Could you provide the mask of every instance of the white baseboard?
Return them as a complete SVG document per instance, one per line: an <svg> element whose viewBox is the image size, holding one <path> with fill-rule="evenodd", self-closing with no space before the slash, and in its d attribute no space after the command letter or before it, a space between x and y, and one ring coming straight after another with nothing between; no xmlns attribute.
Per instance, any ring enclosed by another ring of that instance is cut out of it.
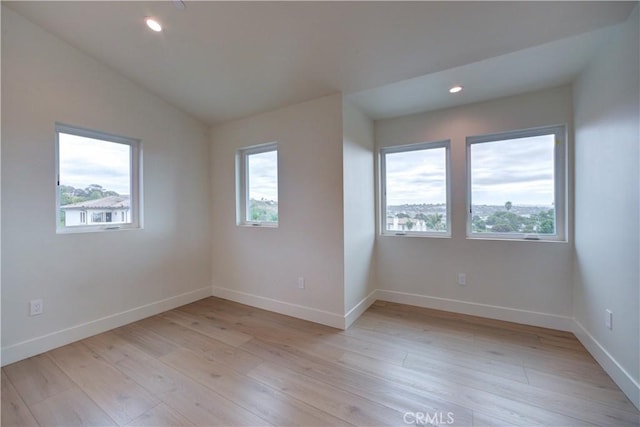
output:
<svg viewBox="0 0 640 427"><path fill-rule="evenodd" d="M213 286L213 296L219 297L243 304L290 316L340 329L345 329L345 317L342 315L310 307L286 302L270 298L247 293L230 289Z"/></svg>
<svg viewBox="0 0 640 427"><path fill-rule="evenodd" d="M574 319L573 322L573 333L625 394L638 409L640 409L640 384L635 380L631 376L617 361L584 327L581 323Z"/></svg>
<svg viewBox="0 0 640 427"><path fill-rule="evenodd" d="M351 309L347 313L344 317L344 329L347 329L375 302L377 298L376 299L377 290L374 290Z"/></svg>
<svg viewBox="0 0 640 427"><path fill-rule="evenodd" d="M186 304L211 296L211 286L202 288L141 306L97 319L14 344L1 348L1 365L4 366L73 342L98 334Z"/></svg>
<svg viewBox="0 0 640 427"><path fill-rule="evenodd" d="M377 300L392 302L465 314L512 322L541 327L565 331L572 331L572 318L558 315L484 304L452 299L386 290L377 289L375 296Z"/></svg>

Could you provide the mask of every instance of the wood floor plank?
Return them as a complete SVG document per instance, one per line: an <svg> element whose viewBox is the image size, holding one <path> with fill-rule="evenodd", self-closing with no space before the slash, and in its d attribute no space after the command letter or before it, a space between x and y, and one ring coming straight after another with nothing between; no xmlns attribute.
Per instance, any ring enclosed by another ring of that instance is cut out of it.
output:
<svg viewBox="0 0 640 427"><path fill-rule="evenodd" d="M531 408L529 416L543 424L574 424L579 421L586 425L636 426L639 421L636 413L611 408L601 404L587 401L552 391L538 388L507 379L495 377L479 372L471 375L449 372L444 375L438 370L420 368L419 370L408 369L357 355L348 355L344 357L346 363L372 373L380 371L393 376L399 381L415 383L422 387L427 383L434 387L439 387L443 390L454 388L464 392L463 394L473 398L506 405L518 408L528 404ZM482 410L482 406L472 408Z"/></svg>
<svg viewBox="0 0 640 427"><path fill-rule="evenodd" d="M50 354L55 363L95 402L112 418L119 424L127 423L158 404L159 400L129 378L124 375L105 361L96 353L92 351L82 343L74 343L52 351Z"/></svg>
<svg viewBox="0 0 640 427"><path fill-rule="evenodd" d="M303 378L308 376L318 381L326 383L351 393L356 394L402 413L419 410L429 410L433 413L452 411L456 413L456 422L460 425L470 425L472 415L471 410L435 394L413 389L400 385L396 382L370 376L348 368L343 365L311 356L296 348L264 342L259 339L255 339L243 346L273 364L296 373Z"/></svg>
<svg viewBox="0 0 640 427"><path fill-rule="evenodd" d="M185 417L165 404L161 403L143 414L139 417L127 424L127 427L146 427L153 426L174 427L193 426L193 424Z"/></svg>
<svg viewBox="0 0 640 427"><path fill-rule="evenodd" d="M327 425L399 425L427 423L458 426L583 426L640 427L640 413L571 333L380 301L373 304L346 332L217 298L210 297L18 363L2 369L2 425L194 425L198 426Z"/></svg>
<svg viewBox="0 0 640 427"><path fill-rule="evenodd" d="M444 376L448 372L454 371L462 375L473 375L478 372L484 372L497 377L509 379L527 384L528 380L523 367L521 366L477 358L476 359L452 352L448 354L434 356L433 353L417 353L409 352L402 365L410 369L419 369L425 367L430 369L439 370Z"/></svg>
<svg viewBox="0 0 640 427"><path fill-rule="evenodd" d="M252 339L252 336L232 329L224 325L220 325L202 318L195 318L177 310L173 310L160 315L165 318L188 327L217 340L231 346L236 347Z"/></svg>
<svg viewBox="0 0 640 427"><path fill-rule="evenodd" d="M39 425L23 400L16 390L6 374L4 368L2 368L1 381L1 425L8 427L37 426Z"/></svg>
<svg viewBox="0 0 640 427"><path fill-rule="evenodd" d="M319 337L314 341L323 346L329 344L338 348L344 351L349 351L364 354L376 358L401 365L404 361L408 353L406 349L393 346L386 345L379 343L375 343L345 334L341 331L330 334L326 334Z"/></svg>
<svg viewBox="0 0 640 427"><path fill-rule="evenodd" d="M29 407L39 423L44 426L112 426L117 423L104 411L91 400L81 389L75 386L52 396Z"/></svg>
<svg viewBox="0 0 640 427"><path fill-rule="evenodd" d="M112 332L152 356L156 357L160 357L177 349L177 346L159 335L149 331L134 323L113 330Z"/></svg>
<svg viewBox="0 0 640 427"><path fill-rule="evenodd" d="M632 412L637 411L631 402L621 390L601 387L591 384L583 380L573 380L556 375L540 371L525 368L529 382L533 386L581 398L616 408Z"/></svg>
<svg viewBox="0 0 640 427"><path fill-rule="evenodd" d="M209 337L182 325L160 316L153 316L137 323L144 328L163 336L178 346L186 348L201 354L213 360L219 361L224 363L233 369L241 373L247 372L262 362L259 358L237 347L234 347Z"/></svg>
<svg viewBox="0 0 640 427"><path fill-rule="evenodd" d="M304 378L289 371L265 362L250 372L249 376L273 387L277 387L284 393L301 400L319 409L336 416L347 422L357 425L399 425L403 423L403 413L391 409L358 396L310 378Z"/></svg>
<svg viewBox="0 0 640 427"><path fill-rule="evenodd" d="M205 426L213 425L236 426L263 426L269 423L224 397L218 393L200 384L157 359L150 356L113 333L106 333L86 340L87 344L95 351L100 353L124 374L142 386L175 411L181 414L194 424Z"/></svg>
<svg viewBox="0 0 640 427"><path fill-rule="evenodd" d="M23 396L26 404L31 405L70 388L74 386L73 382L53 363L47 354L42 354L12 364L3 368L5 372L18 392Z"/></svg>
<svg viewBox="0 0 640 427"><path fill-rule="evenodd" d="M292 399L274 388L268 387L249 377L235 373L222 364L208 360L197 354L185 349L180 349L165 356L161 360L188 376L256 414L274 425L285 426L311 426L348 425L341 420L319 410L296 399Z"/></svg>

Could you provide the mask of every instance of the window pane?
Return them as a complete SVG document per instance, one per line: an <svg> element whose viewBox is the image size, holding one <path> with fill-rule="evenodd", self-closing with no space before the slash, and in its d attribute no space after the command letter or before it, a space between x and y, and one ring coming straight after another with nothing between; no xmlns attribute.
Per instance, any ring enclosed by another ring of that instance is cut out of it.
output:
<svg viewBox="0 0 640 427"><path fill-rule="evenodd" d="M447 225L446 147L428 149L385 153L386 213L385 229L389 231L410 232L447 232Z"/></svg>
<svg viewBox="0 0 640 427"><path fill-rule="evenodd" d="M254 222L278 222L278 179L277 150L264 152L247 155L247 221Z"/></svg>
<svg viewBox="0 0 640 427"><path fill-rule="evenodd" d="M60 227L70 227L83 225L118 224L130 223L131 169L131 145L58 132L59 167Z"/></svg>
<svg viewBox="0 0 640 427"><path fill-rule="evenodd" d="M473 233L503 233L556 234L555 215L555 187L554 164L555 134L545 135L470 144L471 202L472 213L471 226Z"/></svg>

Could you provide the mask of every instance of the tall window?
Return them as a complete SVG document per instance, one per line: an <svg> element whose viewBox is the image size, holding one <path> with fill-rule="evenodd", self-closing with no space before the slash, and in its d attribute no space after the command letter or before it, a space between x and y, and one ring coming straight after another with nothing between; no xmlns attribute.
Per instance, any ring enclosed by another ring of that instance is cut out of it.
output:
<svg viewBox="0 0 640 427"><path fill-rule="evenodd" d="M239 150L237 154L238 178L238 225L255 225L278 226L278 157L277 142L263 145L255 146Z"/></svg>
<svg viewBox="0 0 640 427"><path fill-rule="evenodd" d="M565 147L565 128L560 126L526 130L485 136L471 137L467 139L468 195L468 213L467 230L470 237L559 240L564 239L564 197L565 175L564 169Z"/></svg>
<svg viewBox="0 0 640 427"><path fill-rule="evenodd" d="M402 235L450 236L449 156L450 141L435 142L386 148L380 149L381 185L382 189L381 200L382 234Z"/></svg>
<svg viewBox="0 0 640 427"><path fill-rule="evenodd" d="M56 161L56 219L58 233L71 232L109 230L121 228L139 228L140 142L134 139L57 124L55 137ZM128 212L127 218L119 218L111 213L116 209Z"/></svg>

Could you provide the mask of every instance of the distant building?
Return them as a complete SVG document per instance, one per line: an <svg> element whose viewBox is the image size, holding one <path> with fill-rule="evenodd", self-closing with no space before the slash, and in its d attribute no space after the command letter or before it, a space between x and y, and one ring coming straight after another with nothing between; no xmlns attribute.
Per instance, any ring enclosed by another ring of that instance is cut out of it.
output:
<svg viewBox="0 0 640 427"><path fill-rule="evenodd" d="M77 226L99 224L121 224L130 222L130 197L127 195L123 196L109 196L101 199L89 200L72 204L65 205L60 207L65 214L65 226Z"/></svg>

